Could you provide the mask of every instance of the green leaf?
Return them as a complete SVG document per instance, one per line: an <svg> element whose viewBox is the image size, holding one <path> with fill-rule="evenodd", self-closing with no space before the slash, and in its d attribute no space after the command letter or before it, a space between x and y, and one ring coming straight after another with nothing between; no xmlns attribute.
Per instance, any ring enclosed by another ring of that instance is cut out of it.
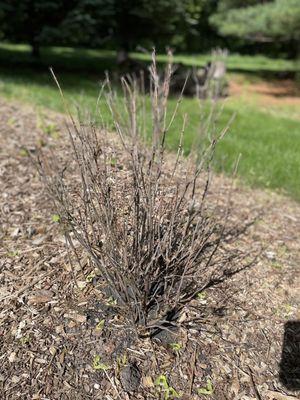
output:
<svg viewBox="0 0 300 400"><path fill-rule="evenodd" d="M110 161L110 165L113 167L115 167L117 162L116 158L112 157Z"/></svg>
<svg viewBox="0 0 300 400"><path fill-rule="evenodd" d="M28 151L24 148L22 148L21 150L20 148L19 155L23 157L27 157L28 155Z"/></svg>
<svg viewBox="0 0 300 400"><path fill-rule="evenodd" d="M94 277L95 277L95 274L96 273L92 272L86 276L86 282L91 283L92 282Z"/></svg>
<svg viewBox="0 0 300 400"><path fill-rule="evenodd" d="M97 331L101 331L103 328L105 323L105 319L103 319L96 325L95 330Z"/></svg>
<svg viewBox="0 0 300 400"><path fill-rule="evenodd" d="M18 256L19 255L19 251L18 250L14 250L10 252L9 251L7 255L12 258Z"/></svg>
<svg viewBox="0 0 300 400"><path fill-rule="evenodd" d="M173 387L169 387L168 394L168 395L170 399L175 398L173 399L177 398L180 398L181 396Z"/></svg>
<svg viewBox="0 0 300 400"><path fill-rule="evenodd" d="M165 375L160 375L155 381L155 385L160 387L160 390L164 392L164 398L165 400L169 400L177 398L180 398L181 396L173 387L169 386L167 379Z"/></svg>
<svg viewBox="0 0 300 400"><path fill-rule="evenodd" d="M107 304L111 306L113 306L117 304L117 300L115 299L111 296L110 296L107 301Z"/></svg>
<svg viewBox="0 0 300 400"><path fill-rule="evenodd" d="M101 362L101 357L99 355L95 355L93 361L93 369L96 370L100 370L105 371L111 368L107 365Z"/></svg>
<svg viewBox="0 0 300 400"><path fill-rule="evenodd" d="M279 270L282 270L283 268L283 267L280 263L276 262L274 262L271 264L272 268Z"/></svg>
<svg viewBox="0 0 300 400"><path fill-rule="evenodd" d="M202 388L198 388L197 390L198 394L208 395L212 395L214 391L214 389L212 383L210 379L207 379L207 386Z"/></svg>
<svg viewBox="0 0 300 400"><path fill-rule="evenodd" d="M60 216L57 214L53 214L51 218L53 222L57 223L60 222Z"/></svg>
<svg viewBox="0 0 300 400"><path fill-rule="evenodd" d="M197 294L197 298L201 300L205 300L207 296L206 292L201 292Z"/></svg>
<svg viewBox="0 0 300 400"><path fill-rule="evenodd" d="M182 345L179 343L170 343L170 346L173 351L177 352L181 350L182 349Z"/></svg>
<svg viewBox="0 0 300 400"><path fill-rule="evenodd" d="M117 357L117 363L119 367L121 367L127 365L127 361L128 362L126 353L121 356Z"/></svg>
<svg viewBox="0 0 300 400"><path fill-rule="evenodd" d="M20 338L20 341L21 345L24 345L29 343L30 341L30 340L29 336L24 336Z"/></svg>
<svg viewBox="0 0 300 400"><path fill-rule="evenodd" d="M160 375L155 381L155 385L160 386L167 390L168 388L169 390L169 387L166 376L164 375Z"/></svg>

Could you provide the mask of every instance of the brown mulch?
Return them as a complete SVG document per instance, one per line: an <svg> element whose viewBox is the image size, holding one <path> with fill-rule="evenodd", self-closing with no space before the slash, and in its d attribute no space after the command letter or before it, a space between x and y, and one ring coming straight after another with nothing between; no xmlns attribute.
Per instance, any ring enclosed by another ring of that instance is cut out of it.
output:
<svg viewBox="0 0 300 400"><path fill-rule="evenodd" d="M251 84L246 85L248 90L252 92L257 93L273 96L284 99L287 98L289 99L295 97L298 102L300 97L299 88L295 84L295 80L284 79L280 80L274 80L267 82L268 81L251 82ZM230 90L231 94L237 94L241 92L244 87L240 84L244 81L240 82L238 78L236 79L232 79L230 83Z"/></svg>
<svg viewBox="0 0 300 400"><path fill-rule="evenodd" d="M120 318L114 313L112 301L103 291L88 262L84 263L84 271L71 268L65 247L64 239L38 176L23 147L64 145L66 134L61 116L36 113L32 109L0 101L0 185L1 189L0 272L0 332L1 336L0 399L169 399L176 398L176 392L183 399L253 399L279 400L300 398L300 388L287 388L280 378L280 366L285 327L288 322L300 320L299 304L300 274L300 204L275 193L249 189L236 184L232 195L236 217L245 219L255 209L264 209L263 218L251 228L245 246L261 244L267 247L255 267L238 275L220 287L208 290L205 296L197 300L204 311L188 332L183 330L174 337L167 332L155 341L136 339L133 332L124 329ZM216 177L215 196L220 196L231 182L226 178ZM160 375L175 391L163 389L156 380ZM182 318L189 318L191 314L188 309Z"/></svg>
<svg viewBox="0 0 300 400"><path fill-rule="evenodd" d="M243 101L247 101L254 96L256 103L263 107L266 107L266 111L270 112L270 107L274 106L276 108L280 111L280 107L284 107L287 106L295 109L295 112L291 116L299 121L300 93L299 86L297 86L293 80L281 80L265 81L246 83L239 77L234 77L230 82L229 93L231 97L236 98L243 97Z"/></svg>

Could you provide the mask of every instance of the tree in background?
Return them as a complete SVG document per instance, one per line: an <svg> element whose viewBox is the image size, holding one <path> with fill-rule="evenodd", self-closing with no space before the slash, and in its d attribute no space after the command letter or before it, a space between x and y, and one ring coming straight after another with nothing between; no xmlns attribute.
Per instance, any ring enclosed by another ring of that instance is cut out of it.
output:
<svg viewBox="0 0 300 400"><path fill-rule="evenodd" d="M73 5L63 19L59 27L59 37L55 38L56 44L65 45L96 47L101 46L110 40L111 40L115 23L115 0L75 0Z"/></svg>
<svg viewBox="0 0 300 400"><path fill-rule="evenodd" d="M134 50L138 46L152 47L154 45L162 49L167 45L180 47L184 44L187 34L195 30L203 6L208 0L77 0L77 6L71 10L61 26L64 39L67 43L70 39L74 44L86 44L95 47L106 42L110 44L126 56L130 50Z"/></svg>
<svg viewBox="0 0 300 400"><path fill-rule="evenodd" d="M300 32L300 0L67 0L0 0L0 39L31 44L33 57L38 58L40 51L40 46L51 45L102 47L116 48L123 59L128 58L128 52L134 50L139 46L150 48L155 45L159 51L165 51L166 45L181 51L207 51L216 46L224 46L234 51L258 52L258 47L268 53L289 50L289 55L295 57L299 50Z"/></svg>
<svg viewBox="0 0 300 400"><path fill-rule="evenodd" d="M59 36L59 26L70 10L75 4L75 0L70 0L66 1L62 0L0 0L0 7L2 18L1 22L4 38L14 42L19 42L31 44L32 49L32 55L37 59L40 54L40 45L51 44L54 39Z"/></svg>
<svg viewBox="0 0 300 400"><path fill-rule="evenodd" d="M254 42L261 42L284 43L288 44L291 50L290 55L294 57L298 56L300 37L300 0L272 0L274 1L250 0L243 1L237 0L220 0L217 13L210 17L211 24L217 28L219 33L224 36L230 36L244 39Z"/></svg>
<svg viewBox="0 0 300 400"><path fill-rule="evenodd" d="M178 46L184 42L187 34L194 30L203 6L208 0L70 0L66 1L60 0L0 0L0 10L4 17L2 22L5 38L11 41L29 43L32 47L32 53L35 57L39 56L40 45L60 44L69 45L86 45L90 47L97 47L107 42L126 53L140 45L152 46L157 43L160 48L168 44Z"/></svg>
<svg viewBox="0 0 300 400"><path fill-rule="evenodd" d="M198 7L197 13L194 14L194 18L196 21L191 25L189 29L185 31L180 44L180 51L204 52L211 51L211 49L217 46L222 46L224 41L216 32L215 28L209 23L209 18L212 14L216 13L219 0L199 0L197 5Z"/></svg>

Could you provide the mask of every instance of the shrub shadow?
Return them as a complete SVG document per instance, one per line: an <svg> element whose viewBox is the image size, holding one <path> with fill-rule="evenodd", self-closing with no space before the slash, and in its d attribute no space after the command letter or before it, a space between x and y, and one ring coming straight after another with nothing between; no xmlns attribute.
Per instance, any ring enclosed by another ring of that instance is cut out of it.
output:
<svg viewBox="0 0 300 400"><path fill-rule="evenodd" d="M280 382L289 390L300 390L300 320L298 321L289 321L285 323L284 330L284 336L283 341L281 358L279 376Z"/></svg>

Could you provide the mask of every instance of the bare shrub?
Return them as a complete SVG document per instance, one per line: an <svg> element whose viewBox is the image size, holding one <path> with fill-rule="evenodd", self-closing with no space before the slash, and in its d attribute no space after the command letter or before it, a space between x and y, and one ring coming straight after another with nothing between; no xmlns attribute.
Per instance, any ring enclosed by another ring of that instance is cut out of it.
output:
<svg viewBox="0 0 300 400"><path fill-rule="evenodd" d="M168 64L163 78L159 77L154 56L150 70L151 76L150 96L152 115L151 129L145 122L146 114L145 96L141 96L136 81L122 78L123 97L121 103L108 82L103 87L102 94L112 115L117 136L110 133L103 122L100 127L80 125L72 119L69 135L72 151L72 159L66 166L62 160L40 157L38 161L39 171L54 202L70 249L81 263L77 245L84 250L101 275L117 304L117 309L136 330L141 337L170 324L175 324L183 307L202 291L221 282L250 265L246 254L233 245L244 231L246 224L241 229L229 223L229 203L219 211L213 204L210 192L211 163L217 143L224 136L225 130L218 135L211 133L209 142L205 149L184 157L182 143L188 117L183 117L177 154L167 154L166 149L166 138L176 117L181 97L172 113L168 113L168 100L172 66Z"/></svg>

